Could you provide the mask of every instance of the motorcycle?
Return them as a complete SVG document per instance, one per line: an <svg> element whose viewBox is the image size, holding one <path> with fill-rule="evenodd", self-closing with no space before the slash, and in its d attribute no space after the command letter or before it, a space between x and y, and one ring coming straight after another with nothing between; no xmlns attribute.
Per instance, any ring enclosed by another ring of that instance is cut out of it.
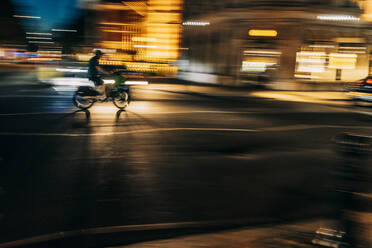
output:
<svg viewBox="0 0 372 248"><path fill-rule="evenodd" d="M88 109L93 106L94 103L99 102L105 102L112 101L115 106L121 110L123 110L129 105L130 101L130 87L124 84L124 85L117 86L110 91L107 97L103 98L99 91L97 91L94 87L88 86L79 86L73 97L73 102L75 106L79 108L84 110Z"/></svg>

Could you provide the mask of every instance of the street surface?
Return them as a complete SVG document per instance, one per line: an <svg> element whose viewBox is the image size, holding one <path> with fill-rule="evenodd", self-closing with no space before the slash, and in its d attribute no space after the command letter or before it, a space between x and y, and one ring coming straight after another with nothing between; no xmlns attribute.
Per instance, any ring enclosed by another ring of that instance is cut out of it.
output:
<svg viewBox="0 0 372 248"><path fill-rule="evenodd" d="M311 102L281 101L256 95L249 97L210 97L182 92L177 93L177 85L170 91L164 90L165 85L133 86L133 100L126 111L120 111L111 103L96 103L88 112L80 111L73 106L70 92L57 92L50 87L38 86L1 86L0 94L0 243L23 239L39 235L90 228L148 224L220 221L233 220L245 225L267 224L290 221L305 221L324 217L331 218L337 204L329 194L332 181L330 171L340 161L332 141L334 136L347 130L372 134L371 119L368 108L355 109L348 103L331 105Z"/></svg>

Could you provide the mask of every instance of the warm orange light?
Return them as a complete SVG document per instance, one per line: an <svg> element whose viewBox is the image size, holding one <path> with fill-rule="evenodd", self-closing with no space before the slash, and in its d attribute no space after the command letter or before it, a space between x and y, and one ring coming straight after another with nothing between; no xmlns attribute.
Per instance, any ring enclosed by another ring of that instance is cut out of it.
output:
<svg viewBox="0 0 372 248"><path fill-rule="evenodd" d="M136 24L123 23L117 22L102 22L98 24L107 25L112 25L125 26L129 26L138 25Z"/></svg>
<svg viewBox="0 0 372 248"><path fill-rule="evenodd" d="M121 33L137 33L133 31L122 30L124 31L118 30L105 29L101 31L106 32Z"/></svg>
<svg viewBox="0 0 372 248"><path fill-rule="evenodd" d="M250 30L249 31L249 36L254 36L271 37L276 37L278 33L277 32L276 30L262 30L256 29L252 29Z"/></svg>
<svg viewBox="0 0 372 248"><path fill-rule="evenodd" d="M113 4L101 4L97 5L97 9L100 10L129 10L131 9L127 6L122 4L117 4L111 3Z"/></svg>

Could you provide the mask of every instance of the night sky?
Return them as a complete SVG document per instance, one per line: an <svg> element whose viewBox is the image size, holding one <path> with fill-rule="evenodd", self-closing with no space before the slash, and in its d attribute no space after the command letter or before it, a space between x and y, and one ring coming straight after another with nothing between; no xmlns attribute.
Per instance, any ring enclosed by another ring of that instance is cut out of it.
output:
<svg viewBox="0 0 372 248"><path fill-rule="evenodd" d="M78 0L11 0L20 6L24 6L27 8L20 8L18 15L28 15L39 16L43 19L40 20L41 28L46 30L57 27L57 23L61 28L61 25L67 24L71 18L75 17L77 13L75 7Z"/></svg>

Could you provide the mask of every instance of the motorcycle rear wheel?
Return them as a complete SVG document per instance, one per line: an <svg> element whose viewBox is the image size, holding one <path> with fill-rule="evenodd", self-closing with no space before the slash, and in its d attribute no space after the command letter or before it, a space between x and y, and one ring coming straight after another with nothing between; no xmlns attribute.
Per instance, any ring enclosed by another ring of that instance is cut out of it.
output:
<svg viewBox="0 0 372 248"><path fill-rule="evenodd" d="M129 103L128 100L129 96L127 92L122 92L121 94L116 96L112 98L113 104L118 108L122 110L126 108L127 107Z"/></svg>

